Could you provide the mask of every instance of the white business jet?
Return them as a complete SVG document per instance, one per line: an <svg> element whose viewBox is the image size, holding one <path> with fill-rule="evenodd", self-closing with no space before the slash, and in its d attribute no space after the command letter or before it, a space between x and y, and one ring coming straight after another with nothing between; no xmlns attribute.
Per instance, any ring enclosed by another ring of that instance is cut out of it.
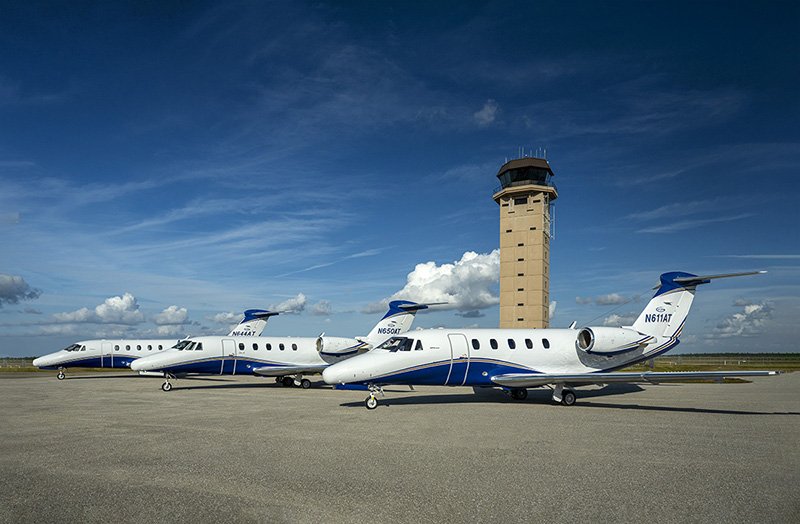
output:
<svg viewBox="0 0 800 524"><path fill-rule="evenodd" d="M428 305L405 301L394 301L389 304L389 310L367 336L354 338L328 337L323 334L316 338L296 337L265 337L245 339L233 336L208 336L192 337L181 341L171 349L139 359L131 364L132 370L163 373L165 381L161 388L166 391L173 389L170 380L188 374L251 374L276 377L276 381L286 386L296 385L307 389L312 383L302 375L318 373L333 363L337 362L373 348L393 336L405 333L410 327L417 311L427 309Z"/></svg>
<svg viewBox="0 0 800 524"><path fill-rule="evenodd" d="M166 349L171 347L181 340L171 339L121 339L115 340L97 339L77 342L62 350L39 357L33 360L32 365L43 369L58 369L57 378L62 381L65 377L65 369L72 367L117 368L129 368L133 361ZM244 312L244 318L231 332L228 336L251 337L256 337L260 336L269 317L280 313L255 309L251 309Z"/></svg>
<svg viewBox="0 0 800 524"><path fill-rule="evenodd" d="M701 276L680 272L662 274L657 291L633 325L626 327L586 327L582 329L506 329L421 330L405 337L394 337L372 351L329 367L322 372L326 383L366 385L371 393L364 403L369 410L378 406L376 395L384 385L438 385L488 387L499 386L509 391L515 400L526 399L528 388L547 386L553 389L553 400L567 406L575 404L576 396L573 387L588 385L604 385L610 383L655 383L691 379L713 379L720 382L724 377L774 375L774 371L714 372L612 372L663 354L676 346L698 285L709 283L711 279L755 274L764 272Z"/></svg>

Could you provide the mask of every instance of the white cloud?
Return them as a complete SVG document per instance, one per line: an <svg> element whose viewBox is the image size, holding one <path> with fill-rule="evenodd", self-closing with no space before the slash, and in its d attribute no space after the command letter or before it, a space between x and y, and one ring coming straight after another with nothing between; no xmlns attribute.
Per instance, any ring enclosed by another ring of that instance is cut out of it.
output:
<svg viewBox="0 0 800 524"><path fill-rule="evenodd" d="M52 314L49 322L62 324L71 323L125 324L131 325L144 322L144 314L140 311L136 298L128 292L121 296L110 297L92 310L85 307L73 312Z"/></svg>
<svg viewBox="0 0 800 524"><path fill-rule="evenodd" d="M477 112L473 115L478 124L483 127L488 125L495 121L498 109L498 105L496 101L492 99L489 99L481 110Z"/></svg>
<svg viewBox="0 0 800 524"><path fill-rule="evenodd" d="M270 305L267 309L274 311L278 311L284 314L300 314L305 310L307 302L307 298L303 293L299 293L296 297L287 300L277 305Z"/></svg>
<svg viewBox="0 0 800 524"><path fill-rule="evenodd" d="M628 303L631 300L616 293L606 295L602 295L594 298L587 297L587 298L576 297L575 302L581 305L585 305L593 303L600 306L616 305L620 305Z"/></svg>
<svg viewBox="0 0 800 524"><path fill-rule="evenodd" d="M444 264L437 266L434 261L418 264L412 272L408 274L406 287L380 302L368 304L363 313L375 313L387 310L389 301L402 299L418 302L447 302L436 308L442 310L458 310L463 312L474 311L488 308L498 304L499 300L497 293L492 287L499 283L499 249L487 254L478 254L474 252L465 252L460 260L452 264Z"/></svg>
<svg viewBox="0 0 800 524"><path fill-rule="evenodd" d="M747 336L760 334L763 327L772 317L773 308L769 303L763 302L759 304L754 304L738 299L734 301L734 305L743 308L743 312L734 314L722 320L714 329L711 336L724 338L738 336Z"/></svg>
<svg viewBox="0 0 800 524"><path fill-rule="evenodd" d="M217 324L223 324L227 325L240 323L244 316L240 313L230 312L224 312L211 316L206 314L205 318L210 321Z"/></svg>
<svg viewBox="0 0 800 524"><path fill-rule="evenodd" d="M181 325L188 322L188 312L186 308L179 308L175 304L165 309L160 313L153 316L154 323L161 326L172 325Z"/></svg>
<svg viewBox="0 0 800 524"><path fill-rule="evenodd" d="M630 313L622 315L616 314L612 314L605 318L602 325L610 327L629 326L633 324L640 314L637 313Z"/></svg>
<svg viewBox="0 0 800 524"><path fill-rule="evenodd" d="M0 274L0 309L4 304L16 304L21 300L35 300L41 295L42 291L38 289L32 288L26 283L22 277Z"/></svg>
<svg viewBox="0 0 800 524"><path fill-rule="evenodd" d="M312 306L312 313L317 316L327 316L331 315L332 311L332 306L330 301L326 300L321 300Z"/></svg>

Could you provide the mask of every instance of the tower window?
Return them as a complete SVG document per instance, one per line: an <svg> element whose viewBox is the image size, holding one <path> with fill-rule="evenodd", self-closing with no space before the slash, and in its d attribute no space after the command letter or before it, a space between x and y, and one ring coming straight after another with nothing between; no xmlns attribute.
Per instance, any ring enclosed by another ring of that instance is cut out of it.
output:
<svg viewBox="0 0 800 524"><path fill-rule="evenodd" d="M519 278L520 277L524 276L524 273L518 273Z"/></svg>
<svg viewBox="0 0 800 524"><path fill-rule="evenodd" d="M524 243L518 243L518 247L520 247L524 246Z"/></svg>
<svg viewBox="0 0 800 524"><path fill-rule="evenodd" d="M520 322L524 322L524 318L518 318L517 321Z"/></svg>
<svg viewBox="0 0 800 524"><path fill-rule="evenodd" d="M524 288L518 288L518 291L524 291Z"/></svg>
<svg viewBox="0 0 800 524"><path fill-rule="evenodd" d="M506 233L511 233L512 231L512 229L508 229L507 228Z"/></svg>
<svg viewBox="0 0 800 524"><path fill-rule="evenodd" d="M514 200L514 204L517 205L523 205L527 204L527 197L524 197L520 198L515 198Z"/></svg>

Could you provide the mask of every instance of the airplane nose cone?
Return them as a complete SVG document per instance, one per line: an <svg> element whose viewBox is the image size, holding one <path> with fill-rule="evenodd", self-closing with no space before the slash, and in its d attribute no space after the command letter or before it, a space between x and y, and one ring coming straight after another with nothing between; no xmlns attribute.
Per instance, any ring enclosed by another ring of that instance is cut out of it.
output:
<svg viewBox="0 0 800 524"><path fill-rule="evenodd" d="M145 359L141 358L131 362L130 365L131 370L138 371L142 371L150 369L147 365L147 363L145 362L141 362Z"/></svg>
<svg viewBox="0 0 800 524"><path fill-rule="evenodd" d="M46 366L47 361L45 357L37 357L32 361L32 365L35 367L42 367Z"/></svg>
<svg viewBox="0 0 800 524"><path fill-rule="evenodd" d="M341 375L338 369L334 369L336 365L328 367L322 371L322 376L324 381L328 384L335 384L339 383L339 379Z"/></svg>

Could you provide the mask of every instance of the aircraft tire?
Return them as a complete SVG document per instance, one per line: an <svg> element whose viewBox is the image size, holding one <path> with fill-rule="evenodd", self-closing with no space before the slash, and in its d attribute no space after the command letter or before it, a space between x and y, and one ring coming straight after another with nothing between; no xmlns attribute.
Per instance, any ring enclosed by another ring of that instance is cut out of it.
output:
<svg viewBox="0 0 800 524"><path fill-rule="evenodd" d="M311 387L311 383L309 379L302 379L300 383L301 388L306 389L310 388Z"/></svg>
<svg viewBox="0 0 800 524"><path fill-rule="evenodd" d="M59 371L59 373L57 375L57 379L60 380L64 380L65 376L65 374L64 373Z"/></svg>
<svg viewBox="0 0 800 524"><path fill-rule="evenodd" d="M282 379L282 383L284 387L289 387L294 385L294 380L293 378L288 376L284 376Z"/></svg>
<svg viewBox="0 0 800 524"><path fill-rule="evenodd" d="M570 390L565 390L562 395L561 404L565 406L571 406L575 404L576 400L576 396L574 392Z"/></svg>
<svg viewBox="0 0 800 524"><path fill-rule="evenodd" d="M161 389L166 392L170 391L172 389L172 385L168 382L164 382L166 383L162 384Z"/></svg>
<svg viewBox="0 0 800 524"><path fill-rule="evenodd" d="M365 404L366 408L370 410L375 409L378 405L378 400L374 396L370 396L365 400Z"/></svg>
<svg viewBox="0 0 800 524"><path fill-rule="evenodd" d="M511 390L511 395L513 399L518 400L525 400L527 397L527 393L528 393L526 389L513 389L515 390Z"/></svg>
<svg viewBox="0 0 800 524"><path fill-rule="evenodd" d="M276 376L275 378L275 382L279 384L281 384L283 380L283 376Z"/></svg>

